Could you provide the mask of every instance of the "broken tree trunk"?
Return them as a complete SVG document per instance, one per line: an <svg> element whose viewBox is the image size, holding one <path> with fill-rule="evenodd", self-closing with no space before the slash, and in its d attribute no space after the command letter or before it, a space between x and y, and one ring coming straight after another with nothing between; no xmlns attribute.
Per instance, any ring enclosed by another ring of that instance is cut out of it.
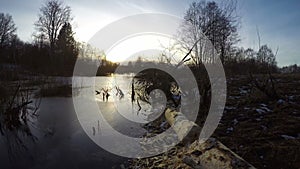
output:
<svg viewBox="0 0 300 169"><path fill-rule="evenodd" d="M175 131L179 140L183 140L181 141L185 144L191 144L194 140L198 139L201 130L200 128L197 124L193 122L188 120L182 113L175 111L172 110L168 108L165 112L165 116L167 121L172 127ZM187 135L185 134L188 133Z"/></svg>
<svg viewBox="0 0 300 169"><path fill-rule="evenodd" d="M168 122L175 131L177 133L178 137L184 144L188 144L188 154L192 154L190 156L183 158L183 162L193 168L197 168L210 169L212 168L217 169L222 169L226 168L231 169L254 169L254 167L242 158L236 154L220 142L214 138L210 138L204 142L199 141L198 139L201 129L198 125L193 122L186 119L182 113L174 111L168 108L165 112L165 116ZM190 130L189 134L185 135L189 129Z"/></svg>

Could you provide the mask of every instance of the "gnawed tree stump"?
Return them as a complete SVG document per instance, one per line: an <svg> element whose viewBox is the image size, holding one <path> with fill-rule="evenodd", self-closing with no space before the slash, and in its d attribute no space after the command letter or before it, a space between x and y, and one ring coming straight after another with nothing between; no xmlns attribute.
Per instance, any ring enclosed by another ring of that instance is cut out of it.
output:
<svg viewBox="0 0 300 169"><path fill-rule="evenodd" d="M174 111L168 108L165 112L165 116L168 122L177 134L179 139L183 141L184 144L188 144L186 154L190 155L183 157L182 162L188 165L193 168L214 169L254 169L254 167L242 158L228 148L220 142L214 138L210 138L204 142L199 141L198 139L201 129L198 125L193 122L186 119L182 113ZM185 138L186 132L191 129L188 135Z"/></svg>
<svg viewBox="0 0 300 169"><path fill-rule="evenodd" d="M177 134L178 139L181 140L185 144L191 144L194 140L198 139L201 129L197 124L191 121L190 121L180 112L175 111L168 108L165 112L165 117L167 121L172 127ZM188 133L187 135L185 134Z"/></svg>

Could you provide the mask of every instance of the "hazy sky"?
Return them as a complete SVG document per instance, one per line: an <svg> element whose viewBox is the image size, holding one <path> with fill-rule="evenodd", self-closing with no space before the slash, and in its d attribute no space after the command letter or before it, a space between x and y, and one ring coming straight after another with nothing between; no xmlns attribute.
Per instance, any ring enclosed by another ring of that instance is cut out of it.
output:
<svg viewBox="0 0 300 169"><path fill-rule="evenodd" d="M279 48L277 59L279 66L281 66L295 63L300 65L300 53L298 45L300 45L300 1L296 0L238 0L238 15L241 16L241 25L239 29L240 38L241 38L240 46L253 48L257 50L258 46L258 42L256 32L256 27L258 27L261 37L261 44L267 44L275 51L278 46ZM123 17L146 12L155 12L166 13L182 17L185 11L193 0L91 0L87 1L79 0L65 0L63 2L72 8L73 22L73 28L76 33L76 39L80 41L87 41L100 29L106 25ZM20 38L25 41L33 41L31 36L34 31L34 23L37 19L37 15L41 6L46 1L42 0L0 0L0 12L11 14L17 27L17 33Z"/></svg>

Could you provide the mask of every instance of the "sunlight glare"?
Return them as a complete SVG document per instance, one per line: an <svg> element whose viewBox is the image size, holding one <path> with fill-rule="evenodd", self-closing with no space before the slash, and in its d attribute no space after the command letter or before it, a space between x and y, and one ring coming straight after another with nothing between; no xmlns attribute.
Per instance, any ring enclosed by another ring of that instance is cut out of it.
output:
<svg viewBox="0 0 300 169"><path fill-rule="evenodd" d="M174 40L170 37L166 35L150 33L146 34L142 33L144 34L138 34L124 38L113 45L107 52L107 59L114 62L133 61L137 60L135 59L137 58L131 57L133 54L140 53L147 50L154 49L159 50L163 52L167 48L173 44L174 44ZM153 60L158 59L159 56L146 56L142 55L143 59L146 57L151 57L146 59Z"/></svg>

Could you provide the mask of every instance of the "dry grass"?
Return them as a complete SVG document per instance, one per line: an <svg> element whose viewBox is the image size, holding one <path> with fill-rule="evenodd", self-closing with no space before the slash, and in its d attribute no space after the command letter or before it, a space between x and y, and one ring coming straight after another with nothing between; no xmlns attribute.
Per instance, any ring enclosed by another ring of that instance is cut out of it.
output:
<svg viewBox="0 0 300 169"><path fill-rule="evenodd" d="M300 74L287 75L289 74L283 75L275 75L276 83L276 89L281 98L273 101L251 86L248 82L247 77L243 76L230 78L232 79L228 81L228 92L227 107L235 107L235 109L229 109L225 110L222 120L214 135L216 137L222 142L257 168L286 168L293 169L300 168L300 131L300 108L297 103L300 103ZM241 88L245 89L249 92L241 93ZM231 126L234 131L227 131ZM284 138L285 135L292 136L288 138ZM257 78L263 78L263 74L262 76L257 76ZM265 111L260 111L262 109Z"/></svg>

